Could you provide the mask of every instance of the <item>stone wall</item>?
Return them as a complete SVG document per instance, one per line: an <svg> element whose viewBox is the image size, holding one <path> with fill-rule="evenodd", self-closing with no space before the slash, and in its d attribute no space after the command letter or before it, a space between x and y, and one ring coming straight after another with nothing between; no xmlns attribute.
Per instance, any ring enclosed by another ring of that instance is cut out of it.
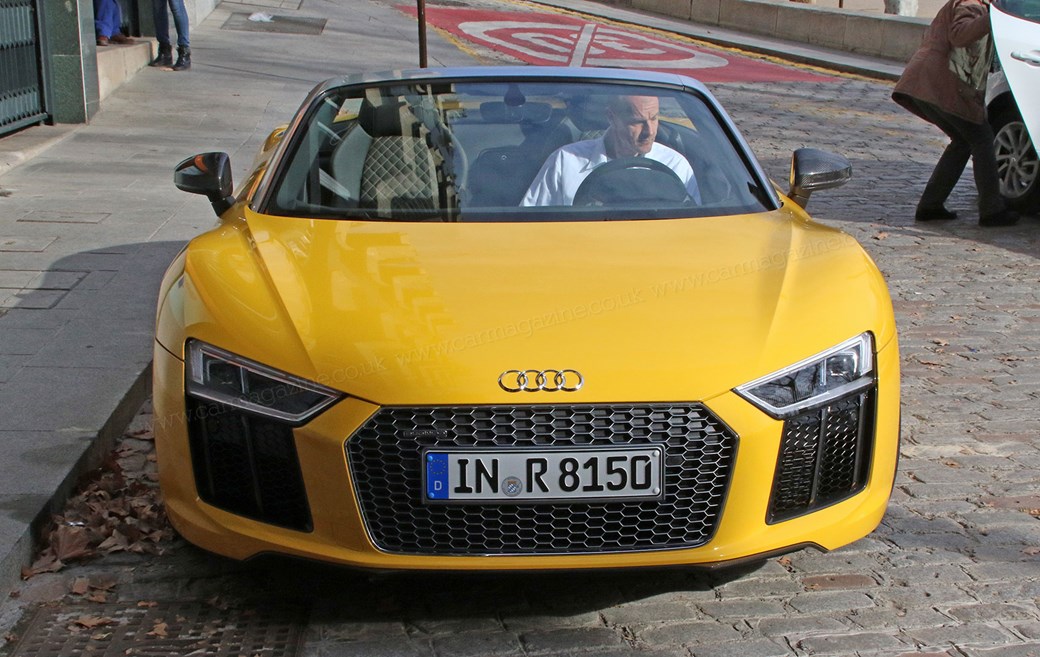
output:
<svg viewBox="0 0 1040 657"><path fill-rule="evenodd" d="M815 45L833 49L905 62L917 48L930 21L922 18L858 12L842 9L828 8L786 0L609 0L606 4L619 5L742 32Z"/></svg>

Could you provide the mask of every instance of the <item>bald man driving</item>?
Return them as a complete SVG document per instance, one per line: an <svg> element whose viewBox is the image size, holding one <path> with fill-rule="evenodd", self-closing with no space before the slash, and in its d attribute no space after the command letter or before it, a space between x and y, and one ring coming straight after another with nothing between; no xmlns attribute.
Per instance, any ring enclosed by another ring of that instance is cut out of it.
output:
<svg viewBox="0 0 1040 657"><path fill-rule="evenodd" d="M685 157L673 149L656 142L659 120L659 99L653 96L617 96L608 103L606 113L609 127L601 138L572 143L557 149L545 162L521 201L522 206L570 206L576 192L587 176L597 167L617 158L632 157L646 157L666 165L677 174L694 202L700 203L700 195L694 172Z"/></svg>

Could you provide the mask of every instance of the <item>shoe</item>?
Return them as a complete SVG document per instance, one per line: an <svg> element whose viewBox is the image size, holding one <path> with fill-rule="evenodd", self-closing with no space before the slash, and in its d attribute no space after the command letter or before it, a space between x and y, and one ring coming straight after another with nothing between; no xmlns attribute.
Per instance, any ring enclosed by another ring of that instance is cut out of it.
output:
<svg viewBox="0 0 1040 657"><path fill-rule="evenodd" d="M109 46L109 37L99 36L96 39L96 46Z"/></svg>
<svg viewBox="0 0 1040 657"><path fill-rule="evenodd" d="M921 221L950 220L957 218L957 213L949 210L942 206L935 208L924 208L918 207L915 213L915 221Z"/></svg>
<svg viewBox="0 0 1040 657"><path fill-rule="evenodd" d="M152 67L173 67L172 47L171 44L159 44L157 55L148 65Z"/></svg>
<svg viewBox="0 0 1040 657"><path fill-rule="evenodd" d="M182 46L178 46L177 51L178 55L177 60L172 67L172 70L177 71L182 71L190 69L191 65L191 52L189 47Z"/></svg>
<svg viewBox="0 0 1040 657"><path fill-rule="evenodd" d="M980 216L979 223L980 226L988 227L1009 226L1014 225L1019 221L1020 216L1016 211L1005 209L1000 211Z"/></svg>
<svg viewBox="0 0 1040 657"><path fill-rule="evenodd" d="M135 40L132 38L119 33L116 34L111 36L109 39L112 43L121 44L130 44L135 43Z"/></svg>

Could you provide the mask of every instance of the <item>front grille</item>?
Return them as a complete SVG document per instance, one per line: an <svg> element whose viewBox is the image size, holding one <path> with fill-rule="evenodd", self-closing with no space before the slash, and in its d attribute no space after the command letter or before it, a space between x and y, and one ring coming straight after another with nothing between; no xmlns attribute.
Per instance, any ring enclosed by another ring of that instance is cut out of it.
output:
<svg viewBox="0 0 1040 657"><path fill-rule="evenodd" d="M588 553L688 548L704 544L712 537L719 520L737 448L737 437L702 405L599 405L555 406L511 406L382 408L347 440L346 447L356 492L371 539L378 548L390 553L463 555ZM422 500L422 450L462 447L559 448L658 445L664 446L664 497L656 501L637 501L528 503L424 504Z"/></svg>
<svg viewBox="0 0 1040 657"><path fill-rule="evenodd" d="M311 531L311 518L291 427L285 423L249 414L223 404L188 397L187 404L189 415L189 438L196 485L200 498L209 504L226 511L268 523L302 531Z"/></svg>
<svg viewBox="0 0 1040 657"><path fill-rule="evenodd" d="M874 432L875 394L873 389L838 400L825 406L804 412L785 420L767 521L773 523L807 513L850 497L864 488L868 477Z"/></svg>

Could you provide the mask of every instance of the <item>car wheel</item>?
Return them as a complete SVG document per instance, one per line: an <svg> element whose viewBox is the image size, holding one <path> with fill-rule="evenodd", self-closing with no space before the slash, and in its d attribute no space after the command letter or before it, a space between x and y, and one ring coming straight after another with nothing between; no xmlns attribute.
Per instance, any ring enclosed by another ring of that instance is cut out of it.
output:
<svg viewBox="0 0 1040 657"><path fill-rule="evenodd" d="M1025 212L1036 212L1040 207L1040 161L1025 125L1018 113L1012 108L1005 108L996 114L991 120L994 133L994 148L997 161L1001 192L1013 209Z"/></svg>

